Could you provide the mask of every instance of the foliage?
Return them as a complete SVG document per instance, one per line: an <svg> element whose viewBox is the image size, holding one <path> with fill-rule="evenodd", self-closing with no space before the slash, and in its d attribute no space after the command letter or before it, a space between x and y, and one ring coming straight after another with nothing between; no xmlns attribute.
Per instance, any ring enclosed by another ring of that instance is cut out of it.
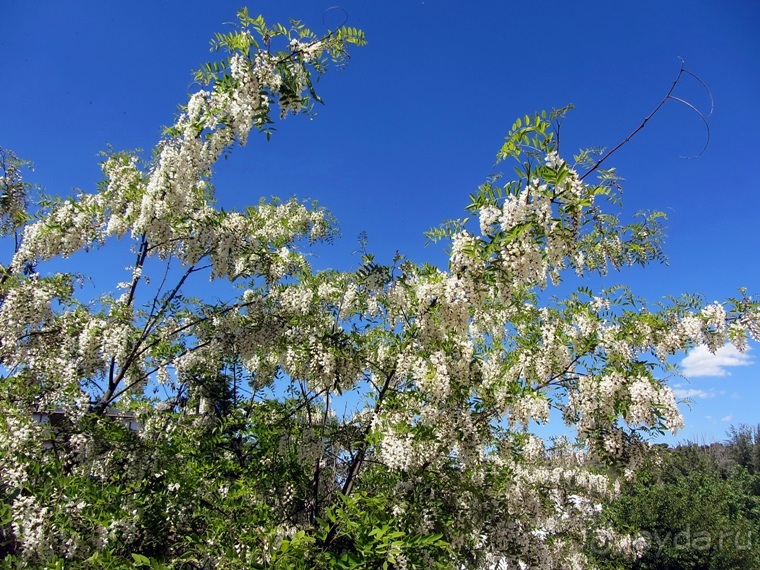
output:
<svg viewBox="0 0 760 570"><path fill-rule="evenodd" d="M327 211L295 201L263 200L241 212L220 210L214 200L213 165L256 129L270 135L274 116L305 111L318 99L313 82L331 60L344 61L346 45L364 43L362 32L346 27L318 38L300 23L270 26L242 11L238 31L217 35L212 46L228 55L197 72L203 88L192 95L149 159L118 151L103 156L104 179L97 192L42 203L26 221L3 201L3 213L22 234L0 284L0 399L5 413L0 424L2 547L7 567L336 568L587 567L586 545L601 534L616 552L635 557L644 542L605 525L600 506L617 493L616 474L636 468L647 454L646 436L682 425L673 394L664 381L670 355L703 342L715 350L729 339L741 348L758 335L758 305L744 297L703 307L690 295L651 308L622 287L596 292L584 285L563 300L546 299L545 291L571 272L581 276L662 260L660 212L623 220L614 170L601 171L583 151L571 163L561 157L556 131L567 110L525 117L513 125L498 158L515 162L515 177L501 186L493 176L471 196L467 219L447 223L430 234L451 244L447 270L400 257L385 265L366 252L355 272L313 271L302 252L305 242L329 239L336 230ZM127 240L135 259L126 280L96 300L84 300L76 274L43 273L44 262L95 248L116 248ZM188 283L202 276L239 283L241 294L228 302L188 297ZM553 409L576 431L575 441L539 437ZM18 171L6 168L2 188L21 189Z"/></svg>
<svg viewBox="0 0 760 570"><path fill-rule="evenodd" d="M729 436L728 447L731 460L748 471L752 475L760 474L760 424L753 427L742 424L738 426L732 426L729 432Z"/></svg>
<svg viewBox="0 0 760 570"><path fill-rule="evenodd" d="M28 195L32 188L30 184L23 181L21 173L23 169L32 167L29 162L20 159L11 151L4 149L0 149L0 235L4 236L14 232L23 226L27 219L26 213L28 205Z"/></svg>
<svg viewBox="0 0 760 570"><path fill-rule="evenodd" d="M751 430L744 426L733 430L734 435L728 443L703 446L688 444L671 449L661 449L623 490L618 500L609 505L605 515L619 528L643 534L650 545L636 561L616 560L614 567L636 570L663 569L681 570L702 569L754 569L760 565L760 545L756 542L760 529L760 478L734 459L741 450L741 441L735 434L752 434ZM609 553L603 548L597 548L596 556L609 562Z"/></svg>

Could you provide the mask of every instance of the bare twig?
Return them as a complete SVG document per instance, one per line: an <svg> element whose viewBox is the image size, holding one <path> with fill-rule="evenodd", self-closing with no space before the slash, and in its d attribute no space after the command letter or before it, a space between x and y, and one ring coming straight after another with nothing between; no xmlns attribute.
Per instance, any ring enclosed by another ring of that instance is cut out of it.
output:
<svg viewBox="0 0 760 570"><path fill-rule="evenodd" d="M650 119L654 117L669 99L682 103L696 112L707 128L707 139L705 145L698 155L689 158L696 158L702 155L709 144L710 138L710 131L707 119L712 113L714 108L714 100L711 92L707 85L698 76L686 69L684 60L681 60L681 65L676 78L667 93L657 105L644 119L639 126L634 129L625 139L605 154L585 173L579 178L582 180L595 171L611 156L631 140L640 131L646 126ZM701 112L692 104L680 98L673 95L674 90L681 80L684 74L688 74L697 80L705 89L710 97L711 105L710 111L706 116Z"/></svg>

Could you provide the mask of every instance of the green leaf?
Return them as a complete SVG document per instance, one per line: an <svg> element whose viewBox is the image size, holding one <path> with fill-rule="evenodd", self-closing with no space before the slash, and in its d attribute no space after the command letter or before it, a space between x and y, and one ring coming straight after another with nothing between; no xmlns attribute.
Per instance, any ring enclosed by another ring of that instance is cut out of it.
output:
<svg viewBox="0 0 760 570"><path fill-rule="evenodd" d="M132 553L132 557L134 561L134 565L139 567L146 566L151 567L151 560L147 557L143 555L135 553Z"/></svg>

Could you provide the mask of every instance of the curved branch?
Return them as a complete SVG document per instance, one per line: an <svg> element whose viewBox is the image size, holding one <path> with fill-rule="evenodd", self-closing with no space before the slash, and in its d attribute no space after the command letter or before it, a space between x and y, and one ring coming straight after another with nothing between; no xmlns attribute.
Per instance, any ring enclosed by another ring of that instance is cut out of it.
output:
<svg viewBox="0 0 760 570"><path fill-rule="evenodd" d="M693 157L687 158L696 158L702 155L708 146L710 138L710 133L709 126L706 119L712 114L714 107L714 100L711 92L706 83L693 73L686 69L684 60L681 58L681 65L678 74L666 94L657 105L631 133L626 138L605 154L586 172L579 179L583 180L589 175L596 170L612 155L626 144L645 127L648 122L658 113L668 100L674 100L685 104L697 113L707 127L707 140L705 146L699 154ZM684 100L673 95L675 89L684 74L688 74L697 80L705 89L710 97L711 105L710 111L706 116L702 113L692 104Z"/></svg>
<svg viewBox="0 0 760 570"><path fill-rule="evenodd" d="M710 112L705 116L709 118L712 114L714 110L714 99L711 91L707 84L698 76L684 67L683 71L692 77L701 84L707 93L710 99L711 107Z"/></svg>
<svg viewBox="0 0 760 570"><path fill-rule="evenodd" d="M681 103L685 105L691 109L700 117L704 124L707 132L707 136L705 144L701 151L697 155L688 157L678 157L681 158L688 159L692 159L700 157L706 150L709 143L711 134L708 122L706 116L701 112L692 104L685 100L671 95L670 99L674 100ZM711 109L710 115L712 112L712 107Z"/></svg>
<svg viewBox="0 0 760 570"><path fill-rule="evenodd" d="M323 13L322 21L325 28L329 29L326 20L328 15L331 11L335 11L340 10L343 14L343 20L340 24L335 27L336 30L342 28L348 21L348 14L345 9L338 5L334 5L327 8Z"/></svg>

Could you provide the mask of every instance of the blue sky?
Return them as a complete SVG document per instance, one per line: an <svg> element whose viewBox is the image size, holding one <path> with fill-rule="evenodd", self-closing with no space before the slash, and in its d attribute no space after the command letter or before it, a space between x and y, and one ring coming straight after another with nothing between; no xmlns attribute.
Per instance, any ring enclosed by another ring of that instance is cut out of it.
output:
<svg viewBox="0 0 760 570"><path fill-rule="evenodd" d="M679 58L710 87L715 100L709 148L697 160L680 159L699 153L705 142L705 126L685 107L669 103L649 126L610 160L623 178L627 211L653 209L667 212L669 265L620 272L607 281L625 283L650 300L683 292L702 292L707 303L734 295L740 286L760 295L760 264L756 260L760 190L757 96L760 91L760 5L753 1L544 2L401 0L346 0L334 11L335 0L269 1L250 2L249 12L263 14L269 22L298 18L317 31L339 24L346 13L349 25L364 28L370 45L354 50L347 68L326 75L317 87L326 103L311 120L294 116L278 124L273 140L253 139L216 170L217 189L222 206L239 207L269 195L311 197L330 209L340 222L343 237L333 248L319 247L316 265L351 268L358 232L367 231L370 249L386 262L397 249L416 261L442 262L441 250L425 244L423 232L445 219L461 216L468 196L494 169L494 156L516 116L573 103L575 107L562 128L564 150L593 146L613 147L637 125L664 95L679 70ZM97 155L110 144L116 149L151 148L193 86L191 71L210 58L207 40L233 20L243 1L162 0L35 2L4 0L0 28L0 144L35 162L34 180L51 193L66 194L76 187L91 192L100 178ZM692 409L684 408L687 428L676 439L721 440L730 424L760 422L755 403L760 399L760 351L756 345L746 356L695 357L684 366L692 378L672 380L681 395L693 398ZM700 83L686 79L675 93L706 111L711 103Z"/></svg>

